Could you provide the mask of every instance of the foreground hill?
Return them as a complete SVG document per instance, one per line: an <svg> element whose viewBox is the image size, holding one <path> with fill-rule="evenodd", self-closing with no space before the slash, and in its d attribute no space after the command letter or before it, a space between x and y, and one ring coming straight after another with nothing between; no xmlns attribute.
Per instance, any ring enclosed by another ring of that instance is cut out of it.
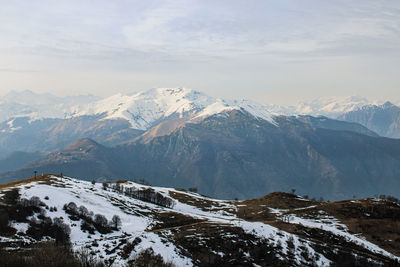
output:
<svg viewBox="0 0 400 267"><path fill-rule="evenodd" d="M159 254L166 261L179 266L239 266L314 266L399 266L400 233L394 230L400 228L400 205L387 200L365 199L327 203L312 201L288 193L274 193L261 198L242 201L225 201L208 198L198 194L176 189L146 186L130 182L95 184L70 178L53 176L42 176L0 186L0 253L3 261L11 256L33 255L38 243L48 240L54 240L59 244L66 244L70 241L73 250L78 253L83 249L93 258L115 266L124 266L136 259L141 251L149 251L153 256Z"/></svg>
<svg viewBox="0 0 400 267"><path fill-rule="evenodd" d="M152 184L180 188L197 187L201 193L214 197L245 199L276 191L288 191L295 187L300 195L306 194L331 200L349 198L353 196L372 196L376 194L398 194L397 190L400 186L400 140L376 137L376 134L357 124L337 121L322 117L300 116L296 117L276 116L272 122L258 118L244 111L233 110L205 118L202 121L171 126L169 133L159 134L160 127L153 128L133 141L110 148L87 139L77 142L63 150L55 152L17 171L1 175L4 182L32 175L35 170L41 173L59 173L90 180L115 180L127 178L144 178ZM162 125L168 128L167 121Z"/></svg>

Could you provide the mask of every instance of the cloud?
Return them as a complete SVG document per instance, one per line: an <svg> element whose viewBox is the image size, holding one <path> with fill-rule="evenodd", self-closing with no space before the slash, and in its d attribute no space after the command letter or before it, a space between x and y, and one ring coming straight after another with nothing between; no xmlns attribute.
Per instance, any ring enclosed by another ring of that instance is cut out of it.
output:
<svg viewBox="0 0 400 267"><path fill-rule="evenodd" d="M20 69L4 68L0 68L0 72L6 72L21 73L31 73L38 72L40 71L34 70L24 69Z"/></svg>
<svg viewBox="0 0 400 267"><path fill-rule="evenodd" d="M178 3L178 1L167 1L161 5L163 6L148 10L145 14L139 16L135 23L122 26L122 33L126 38L131 47L138 50L144 51L161 50L168 45L168 41L172 39L171 37L175 36L180 33L174 32L173 23L180 19L184 18L190 15L190 10L194 7L188 8L184 7L183 3Z"/></svg>
<svg viewBox="0 0 400 267"><path fill-rule="evenodd" d="M81 77L87 75L85 87L106 87L115 83L125 88L131 87L135 84L154 86L178 85L199 88L213 84L217 87L258 87L261 91L264 87L295 86L301 82L311 88L318 88L329 79L315 78L315 72L321 70L321 77L335 76L332 82L338 87L338 81L343 80L342 84L369 83L375 76L375 84L378 84L378 75L370 75L381 72L379 82L383 81L392 88L398 87L398 80L387 76L399 68L400 40L400 2L387 0L335 0L331 1L309 0L256 1L206 0L124 0L106 1L76 0L64 1L40 0L34 1L17 0L3 2L0 11L0 71L10 87L21 88L27 85L45 86L51 80L56 84L80 87ZM30 70L40 70L40 73L21 74ZM292 83L285 77L298 75Z"/></svg>

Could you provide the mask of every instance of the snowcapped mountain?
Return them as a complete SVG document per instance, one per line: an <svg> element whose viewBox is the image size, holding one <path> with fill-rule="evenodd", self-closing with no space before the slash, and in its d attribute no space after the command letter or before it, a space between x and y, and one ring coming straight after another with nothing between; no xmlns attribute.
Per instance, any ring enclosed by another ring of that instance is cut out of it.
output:
<svg viewBox="0 0 400 267"><path fill-rule="evenodd" d="M156 88L129 95L118 94L91 104L76 107L72 114L73 118L84 115L95 115L104 114L103 119L124 119L129 121L134 129L143 130L147 130L158 122L172 117L187 118L187 120L203 118L226 111L235 110L243 110L248 112L256 117L270 121L272 121L272 116L267 107L260 104L249 101L232 101L214 98L200 92L184 88Z"/></svg>
<svg viewBox="0 0 400 267"><path fill-rule="evenodd" d="M29 117L31 121L46 118L67 118L92 115L103 115L103 119L123 119L129 121L133 129L142 130L147 130L159 122L172 117L184 118L188 120L204 117L231 110L244 110L259 118L273 122L272 115L301 115L326 116L334 119L343 114L360 108L365 105L382 104L378 101L371 101L365 98L356 96L340 97L324 97L309 101L300 102L296 105L286 106L271 104L262 104L247 100L229 100L215 98L195 90L184 88L155 88L130 94L123 94L119 93L106 98L102 98L90 95L78 96L58 97L48 93L38 94L28 90L20 92L12 91L0 98L0 122L17 117Z"/></svg>
<svg viewBox="0 0 400 267"><path fill-rule="evenodd" d="M163 260L179 266L335 266L399 266L399 234L392 229L393 217L400 215L400 206L394 202L381 199L363 199L350 201L332 202L317 201L286 193L274 193L260 198L241 201L227 201L214 199L180 189L153 187L127 181L115 183L92 183L65 177L45 175L0 186L0 214L4 215L0 221L0 253L3 262L10 257L25 258L37 245L43 242L61 244L70 243L74 252L79 254L83 249L87 251L86 255L92 255L92 261L102 261L108 266L126 266L133 263L143 251L149 251L150 256L158 255ZM381 239L388 234L392 233L390 240Z"/></svg>
<svg viewBox="0 0 400 267"><path fill-rule="evenodd" d="M35 93L29 90L19 92L12 91L0 97L0 122L20 117L28 117L30 121L32 121L47 118L64 118L71 113L71 108L76 105L82 105L96 101L100 98L92 95L89 95L60 97L47 93Z"/></svg>
<svg viewBox="0 0 400 267"><path fill-rule="evenodd" d="M267 122L273 126L279 126L275 119L281 114L288 115L310 114L336 117L345 111L354 109L365 104L368 100L356 97L338 98L325 98L301 104L297 106L285 107L273 105L266 105L247 100L227 100L215 98L194 90L183 88L156 88L127 95L119 94L103 99L92 96L60 97L49 94L37 94L30 91L16 92L11 92L0 98L0 140L0 157L16 151L32 152L39 151L46 153L61 149L79 139L90 138L106 146L114 146L139 139L143 142L150 142L154 137L166 136L189 123L198 124L214 115L223 117L234 111L239 111L248 114L253 119ZM344 125L331 121L326 121L324 127L333 130L350 130L364 134L371 135L367 129L363 129L356 125ZM321 121L298 117L299 120L318 128L321 128Z"/></svg>
<svg viewBox="0 0 400 267"><path fill-rule="evenodd" d="M322 116L326 116L332 118L336 118L344 113L349 112L370 104L379 103L376 101L374 102L362 97L354 96L350 96L346 97L322 97L311 101L307 101L299 102L297 105L289 106L269 105L269 111L277 113L287 115L305 115Z"/></svg>
<svg viewBox="0 0 400 267"><path fill-rule="evenodd" d="M367 105L356 109L346 113L337 118L346 121L358 123L374 131L382 136L394 138L400 138L400 107L392 104L391 102L386 102L381 105Z"/></svg>

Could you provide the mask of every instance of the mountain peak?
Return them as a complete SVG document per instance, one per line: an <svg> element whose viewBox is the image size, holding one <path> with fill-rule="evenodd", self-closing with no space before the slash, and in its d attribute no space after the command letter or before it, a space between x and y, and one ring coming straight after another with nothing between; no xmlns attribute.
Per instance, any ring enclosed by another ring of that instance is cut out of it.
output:
<svg viewBox="0 0 400 267"><path fill-rule="evenodd" d="M387 109L388 108L392 108L390 107L396 106L389 101L386 101L382 106L382 108Z"/></svg>
<svg viewBox="0 0 400 267"><path fill-rule="evenodd" d="M255 117L272 121L271 116L266 106L249 101L233 101L214 98L203 93L187 88L154 88L134 94L128 95L118 94L91 104L86 106L81 109L74 112L74 116L100 114L104 115L103 119L123 119L128 120L134 129L143 130L148 130L158 122L172 116L190 119L195 117L198 118L203 118L229 110L234 109L247 111Z"/></svg>
<svg viewBox="0 0 400 267"><path fill-rule="evenodd" d="M93 140L88 138L83 138L73 143L65 149L67 150L71 150L87 148L92 147L101 147L103 146Z"/></svg>

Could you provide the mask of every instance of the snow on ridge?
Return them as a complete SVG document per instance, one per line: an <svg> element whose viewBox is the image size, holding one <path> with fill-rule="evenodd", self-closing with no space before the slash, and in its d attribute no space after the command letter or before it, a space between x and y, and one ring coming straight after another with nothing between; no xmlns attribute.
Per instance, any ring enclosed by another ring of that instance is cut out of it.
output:
<svg viewBox="0 0 400 267"><path fill-rule="evenodd" d="M309 101L302 101L294 105L290 105L286 106L282 105L268 105L269 111L284 115L291 116L302 115L321 116L325 116L335 118L343 114L363 107L363 106L377 104L382 104L382 101L372 101L366 98L357 96L347 96L345 97L322 97Z"/></svg>
<svg viewBox="0 0 400 267"><path fill-rule="evenodd" d="M82 107L78 107L73 116L101 114L105 114L104 119L124 119L129 121L134 129L145 130L150 128L156 121L174 114L181 116L187 112L192 112L203 108L212 102L212 98L206 95L190 89L180 88L175 89L169 88L156 88L130 95L117 94L99 101Z"/></svg>
<svg viewBox="0 0 400 267"><path fill-rule="evenodd" d="M75 117L83 115L104 115L103 119L123 119L128 120L134 129L147 130L158 121L169 116L174 115L182 117L189 113L193 117L199 118L225 112L229 110L244 110L256 117L274 123L273 115L311 115L316 116L321 115L336 118L344 113L369 105L377 104L383 104L383 101L371 101L365 98L356 96L340 97L323 97L310 101L304 101L294 105L288 105L261 104L247 100L227 100L215 98L194 90L185 88L155 88L131 94L117 94L103 99L90 95L60 97L49 94L40 94L29 91L17 92L12 92L0 97L0 121L4 121L14 117L29 117L31 121L48 118L57 118L61 119ZM392 101L396 105L400 105L399 101Z"/></svg>
<svg viewBox="0 0 400 267"><path fill-rule="evenodd" d="M321 115L331 117L336 117L359 108L363 106L368 105L375 103L380 103L377 101L371 101L367 98L356 96L348 96L346 97L321 97L311 101L305 101L291 107L290 108L291 115L301 114L302 115L314 115L316 116Z"/></svg>
<svg viewBox="0 0 400 267"><path fill-rule="evenodd" d="M262 119L268 121L273 124L276 125L273 118L273 115L266 106L249 100L229 100L217 99L214 103L208 106L196 115L193 119L201 118L202 117L206 117L217 114L233 110L243 110L247 112L258 119Z"/></svg>
<svg viewBox="0 0 400 267"><path fill-rule="evenodd" d="M54 119L62 119L67 117L71 112L72 107L76 105L82 105L96 101L100 98L92 95L86 95L68 96L62 97L53 95L49 93L35 93L28 90L19 92L12 91L4 95L0 96L0 122L6 121L13 118L24 117L28 117L30 122L38 120L51 118Z"/></svg>
<svg viewBox="0 0 400 267"><path fill-rule="evenodd" d="M206 117L233 109L244 110L258 118L267 120L271 122L273 121L271 113L269 113L267 107L257 103L249 101L233 101L214 98L200 92L191 89L183 88L155 88L129 95L117 94L110 97L85 106L77 107L73 114L75 116L101 114L105 114L103 119L124 119L129 121L134 129L147 130L156 122L172 115L176 115L182 117L188 114L192 114L194 118L199 118Z"/></svg>

